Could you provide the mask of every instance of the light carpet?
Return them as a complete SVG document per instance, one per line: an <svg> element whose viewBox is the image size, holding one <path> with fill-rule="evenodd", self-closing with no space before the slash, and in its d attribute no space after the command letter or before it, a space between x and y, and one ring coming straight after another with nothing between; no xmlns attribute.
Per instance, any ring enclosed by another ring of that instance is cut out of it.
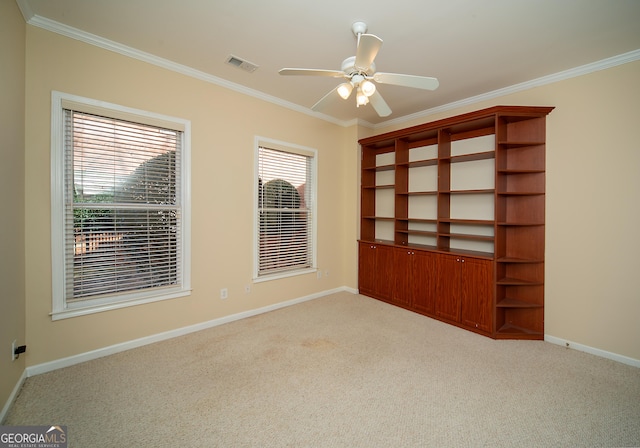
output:
<svg viewBox="0 0 640 448"><path fill-rule="evenodd" d="M68 425L69 447L484 447L603 447L640 446L640 369L540 341L496 341L363 296L339 293L250 318L29 378L6 417L5 425Z"/></svg>

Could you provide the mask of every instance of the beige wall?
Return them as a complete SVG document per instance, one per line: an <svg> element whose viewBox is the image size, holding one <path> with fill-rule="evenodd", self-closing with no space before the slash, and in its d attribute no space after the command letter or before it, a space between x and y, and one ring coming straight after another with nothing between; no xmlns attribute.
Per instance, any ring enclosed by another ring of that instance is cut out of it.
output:
<svg viewBox="0 0 640 448"><path fill-rule="evenodd" d="M25 368L25 355L21 356L18 360L12 362L9 355L12 341L17 340L19 345L25 344L25 294L24 281L25 275L24 252L24 127L25 23L15 1L0 1L0 99L0 123L2 123L2 141L0 151L0 208L4 211L0 228L0 284L2 288L0 295L0 410L10 396Z"/></svg>
<svg viewBox="0 0 640 448"><path fill-rule="evenodd" d="M640 288L637 283L640 247L640 127L640 62L634 62L502 97L397 126L381 129L380 133L499 104L512 105L556 106L547 119L547 149L545 303L545 335L640 360Z"/></svg>
<svg viewBox="0 0 640 448"><path fill-rule="evenodd" d="M202 81L188 77L31 26L27 26L26 165L26 221L28 365L34 365L135 339L347 285L355 288L354 255L346 256L342 243L355 237L347 225L356 221L357 207L346 202L356 198L357 184L348 180L357 160L357 144L349 136L353 131ZM50 103L52 89L64 92L190 120L192 127L192 296L51 322L50 179ZM252 284L252 262L254 139L256 135L318 149L318 267L331 275L318 280L314 274ZM220 288L229 288L229 299L219 299ZM243 292L246 284L253 286L250 295Z"/></svg>
<svg viewBox="0 0 640 448"><path fill-rule="evenodd" d="M343 128L302 114L27 25L26 90L26 274L28 365L33 365L342 286L357 287L358 185L358 138L392 129ZM192 121L192 221L192 297L178 299L51 322L51 299L49 166L51 89L187 119ZM640 302L632 282L634 254L638 251L638 207L640 154L632 130L640 117L635 80L640 79L640 63L637 62L422 119L420 123L496 104L547 105L557 106L548 118L547 195L546 334L640 360L640 328L637 324ZM253 285L251 294L244 295L244 285L250 283L252 270L253 138L258 135L319 149L319 268L331 274L319 280L314 274ZM230 296L225 302L219 299L219 288L228 287Z"/></svg>

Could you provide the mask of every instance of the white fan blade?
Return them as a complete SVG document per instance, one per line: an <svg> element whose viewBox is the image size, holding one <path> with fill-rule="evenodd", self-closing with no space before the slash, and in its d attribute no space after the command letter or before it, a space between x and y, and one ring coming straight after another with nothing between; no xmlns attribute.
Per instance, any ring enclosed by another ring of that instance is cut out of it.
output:
<svg viewBox="0 0 640 448"><path fill-rule="evenodd" d="M367 70L373 62L381 46L383 41L375 35L369 34L360 34L358 42L357 51L354 64L357 69Z"/></svg>
<svg viewBox="0 0 640 448"><path fill-rule="evenodd" d="M391 115L392 111L378 91L377 90L369 97L369 101L380 117L385 117Z"/></svg>
<svg viewBox="0 0 640 448"><path fill-rule="evenodd" d="M337 91L337 87L329 92L317 102L313 105L311 109L317 112L322 112L334 99L334 97L339 98Z"/></svg>
<svg viewBox="0 0 640 448"><path fill-rule="evenodd" d="M386 73L378 72L373 75L374 80L382 84L390 84L428 90L434 90L439 86L439 82L436 78L419 76L402 74Z"/></svg>
<svg viewBox="0 0 640 448"><path fill-rule="evenodd" d="M279 75L292 75L315 76L338 77L343 77L346 75L343 71L332 70L314 69L292 68L284 68L279 71Z"/></svg>

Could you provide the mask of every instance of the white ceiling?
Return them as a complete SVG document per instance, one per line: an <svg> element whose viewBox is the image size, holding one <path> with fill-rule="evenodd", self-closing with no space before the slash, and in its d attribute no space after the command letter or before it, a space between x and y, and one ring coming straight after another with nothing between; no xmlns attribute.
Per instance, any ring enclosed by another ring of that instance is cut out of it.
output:
<svg viewBox="0 0 640 448"><path fill-rule="evenodd" d="M356 108L354 96L346 101L338 99L326 113L341 123L356 119L375 125L458 103L535 80L550 79L582 66L598 67L611 59L624 62L640 58L640 0L396 0L392 1L328 0L319 1L279 0L16 0L29 23L53 29L65 25L116 43L198 71L240 90L298 108L308 108L342 81L333 78L279 76L278 69L285 67L339 69L342 60L355 54L356 40L350 29L354 21L366 21L369 33L379 36L384 42L375 62L378 71L438 77L441 86L434 92L388 85L378 85L378 89L394 112L388 117L380 119L371 106ZM231 54L260 66L255 72L249 73L224 63Z"/></svg>

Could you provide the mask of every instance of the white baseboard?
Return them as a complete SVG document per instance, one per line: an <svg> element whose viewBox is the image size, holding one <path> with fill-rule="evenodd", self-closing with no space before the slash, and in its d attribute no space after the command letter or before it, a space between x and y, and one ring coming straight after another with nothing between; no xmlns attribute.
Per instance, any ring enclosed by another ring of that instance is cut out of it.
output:
<svg viewBox="0 0 640 448"><path fill-rule="evenodd" d="M545 335L544 340L547 342L568 348L577 350L625 364L640 368L640 360L628 357L614 353L599 349L577 343L553 336L549 335Z"/></svg>
<svg viewBox="0 0 640 448"><path fill-rule="evenodd" d="M133 340L60 359L28 367L26 370L26 376L29 377L59 369L102 357L139 347L188 334L257 315L318 298L338 292L349 292L357 294L357 290L345 287L341 287L321 292L283 302L231 315L205 322Z"/></svg>
<svg viewBox="0 0 640 448"><path fill-rule="evenodd" d="M27 372L25 369L14 387L12 391L0 413L0 425L2 425L9 410L15 400L21 389L23 384L27 377Z"/></svg>

